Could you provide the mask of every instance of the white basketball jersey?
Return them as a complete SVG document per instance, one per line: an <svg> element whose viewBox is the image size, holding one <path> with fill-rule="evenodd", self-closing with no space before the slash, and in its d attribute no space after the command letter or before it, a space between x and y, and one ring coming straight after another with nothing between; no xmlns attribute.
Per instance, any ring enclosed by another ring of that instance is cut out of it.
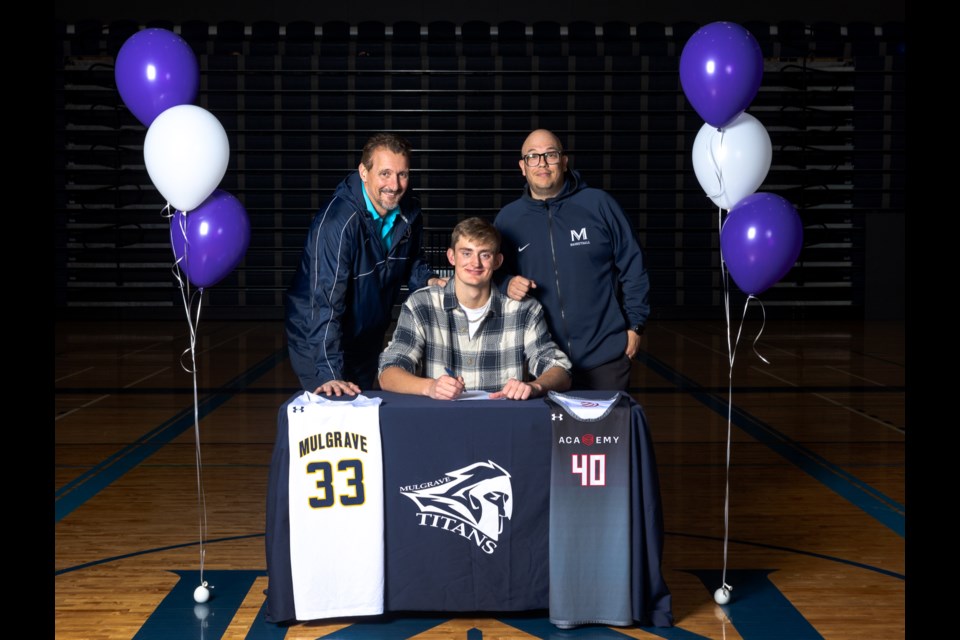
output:
<svg viewBox="0 0 960 640"><path fill-rule="evenodd" d="M352 400L331 400L308 392L288 404L290 553L293 592L297 620L309 620L319 618L381 614L384 610L384 566L383 477L379 419L380 398L370 398L360 395Z"/></svg>

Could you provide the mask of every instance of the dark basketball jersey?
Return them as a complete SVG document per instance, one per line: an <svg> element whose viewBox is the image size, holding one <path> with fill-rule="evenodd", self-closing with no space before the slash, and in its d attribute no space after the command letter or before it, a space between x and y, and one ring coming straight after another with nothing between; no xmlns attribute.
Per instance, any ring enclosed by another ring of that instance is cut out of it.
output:
<svg viewBox="0 0 960 640"><path fill-rule="evenodd" d="M549 616L552 623L563 629L585 624L633 625L631 598L630 452L631 410L629 398L619 394L608 400L583 399L551 392L546 399L550 412L553 435L549 528Z"/></svg>

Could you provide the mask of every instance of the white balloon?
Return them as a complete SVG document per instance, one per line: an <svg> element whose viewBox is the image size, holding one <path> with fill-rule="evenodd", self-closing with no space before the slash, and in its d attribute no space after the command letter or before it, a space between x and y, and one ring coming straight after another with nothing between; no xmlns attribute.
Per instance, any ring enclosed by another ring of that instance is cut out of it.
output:
<svg viewBox="0 0 960 640"><path fill-rule="evenodd" d="M703 125L695 138L692 154L693 165L696 176L706 195L720 208L729 210L743 198L754 193L762 184L769 170L772 157L772 148L769 135L761 123L753 116L744 112L720 130L708 124Z"/></svg>
<svg viewBox="0 0 960 640"><path fill-rule="evenodd" d="M225 174L229 159L229 143L225 130L217 118L203 108L193 105L178 105L165 110L155 118L147 131L144 143L144 158L147 171L153 184L170 205L178 210L187 212L196 208L216 189Z"/></svg>

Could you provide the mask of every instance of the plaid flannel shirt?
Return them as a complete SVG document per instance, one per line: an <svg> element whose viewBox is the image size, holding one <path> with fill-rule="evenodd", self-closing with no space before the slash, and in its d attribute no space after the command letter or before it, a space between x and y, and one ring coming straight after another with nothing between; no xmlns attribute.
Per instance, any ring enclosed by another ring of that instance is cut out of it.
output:
<svg viewBox="0 0 960 640"><path fill-rule="evenodd" d="M495 288L491 289L490 306L473 338L469 338L468 321L455 295L454 278L450 278L445 288L427 287L411 293L403 304L392 340L380 356L378 375L388 367L397 366L415 375L434 378L444 375L447 367L464 378L467 390L500 391L511 377L521 380L535 379L552 367L560 367L570 373L571 362L550 337L540 303L529 297L519 302L506 297Z"/></svg>

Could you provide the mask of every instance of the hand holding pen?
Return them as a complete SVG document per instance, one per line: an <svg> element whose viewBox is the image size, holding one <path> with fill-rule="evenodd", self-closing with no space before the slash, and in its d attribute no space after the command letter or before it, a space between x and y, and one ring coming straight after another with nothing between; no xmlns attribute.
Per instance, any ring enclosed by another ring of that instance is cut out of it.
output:
<svg viewBox="0 0 960 640"><path fill-rule="evenodd" d="M446 375L441 376L434 381L431 387L429 395L435 399L440 399L453 400L460 396L465 390L465 383L462 376L456 376L450 367L445 367Z"/></svg>

